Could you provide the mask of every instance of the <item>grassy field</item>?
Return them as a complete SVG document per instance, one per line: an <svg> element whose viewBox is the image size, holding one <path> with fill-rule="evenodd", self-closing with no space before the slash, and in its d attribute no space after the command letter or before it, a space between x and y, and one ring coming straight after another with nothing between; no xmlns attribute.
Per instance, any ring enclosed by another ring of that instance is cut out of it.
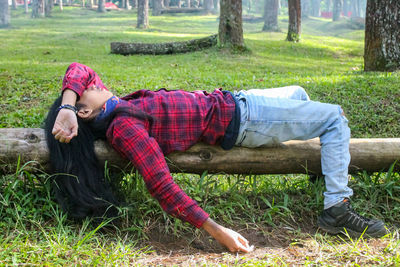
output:
<svg viewBox="0 0 400 267"><path fill-rule="evenodd" d="M297 84L306 88L312 99L342 105L349 119L353 137L400 137L400 73L363 73L363 30L354 30L354 26L347 19L334 23L324 19L310 18L303 21L302 42L294 44L284 41L288 18L280 17L281 33L261 33L262 23L244 23L245 43L249 51L241 54L215 48L188 54L157 56L144 55L122 56L110 54L110 41L149 42L180 41L211 35L217 32L218 25L217 16L170 16L150 17L150 30L135 30L136 14L132 11L114 11L103 14L81 8L65 8L64 12L54 11L53 17L33 20L21 10L12 11L12 28L0 30L0 127L40 127L49 106L60 92L61 80L68 65L75 61L89 65L102 77L104 83L119 96L142 88L153 89L161 88L211 91L219 86L229 90L276 87ZM322 195L324 185L322 181L311 182L306 175L266 176L185 175L176 173L173 179L217 221L240 232L256 246L256 251L246 255L229 254L203 232L165 215L155 200L151 198L138 174L134 172L121 175L116 181L129 204L121 209L121 219L117 226L104 221L100 226L90 221L78 222L70 221L50 197L50 176L46 174L30 174L21 165L17 172L0 175L0 265L174 265L244 265L248 266L293 265L400 265L399 239L397 225L400 218L400 174L395 172L361 173L352 177L350 183L355 192L354 205L359 212L385 220L393 233L381 239L352 239L345 236L333 237L320 232L315 223L323 204Z"/></svg>

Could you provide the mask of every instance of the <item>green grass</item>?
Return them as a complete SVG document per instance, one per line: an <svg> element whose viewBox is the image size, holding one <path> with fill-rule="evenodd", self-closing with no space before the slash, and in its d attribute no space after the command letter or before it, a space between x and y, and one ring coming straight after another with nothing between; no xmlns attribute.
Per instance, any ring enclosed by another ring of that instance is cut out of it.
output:
<svg viewBox="0 0 400 267"><path fill-rule="evenodd" d="M211 91L218 86L228 90L275 87L296 84L306 88L312 99L342 105L349 119L353 137L400 137L400 73L363 73L363 30L352 30L352 25L346 20L333 23L324 19L311 18L303 21L303 32L300 43L286 43L287 16L280 19L281 33L261 33L262 23L244 23L245 44L250 51L240 54L214 48L194 53L159 56L140 55L122 56L110 54L110 41L149 42L181 41L217 33L218 25L217 16L187 16L183 15L150 17L150 30L137 30L135 11L116 11L99 14L93 11L67 7L62 13L54 9L53 17L33 20L21 10L12 11L11 28L0 30L0 127L40 127L48 108L60 91L62 77L68 65L75 61L89 65L100 75L107 86L120 95L144 88L151 89L161 88ZM126 197L127 205L121 209L121 218L117 225L109 223L98 228L95 222L71 222L53 201L50 195L50 177L46 174L32 174L21 168L14 174L1 174L0 182L0 265L32 264L43 265L133 265L162 264L233 265L246 264L250 266L304 264L400 265L398 231L384 238L369 240L327 236L317 231L316 218L322 206L323 182L312 183L306 175L264 176L187 175L177 174L173 177L181 187L218 221L243 233L258 249L251 255L213 254L224 251L203 232L165 215L157 203L147 192L143 182L137 173L129 173L114 181ZM362 214L374 215L395 228L400 218L400 175L391 171L373 174L362 173L352 177L350 183L355 192L354 205ZM200 253L196 259L190 258L193 253Z"/></svg>

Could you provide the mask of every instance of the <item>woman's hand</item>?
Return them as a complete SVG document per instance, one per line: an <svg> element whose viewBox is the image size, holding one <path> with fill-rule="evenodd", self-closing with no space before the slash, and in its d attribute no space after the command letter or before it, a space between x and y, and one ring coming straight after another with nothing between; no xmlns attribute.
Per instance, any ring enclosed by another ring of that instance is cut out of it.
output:
<svg viewBox="0 0 400 267"><path fill-rule="evenodd" d="M65 108L60 110L58 114L55 122L53 127L52 134L54 135L55 139L62 143L69 143L72 138L78 135L78 126L76 114L71 110ZM77 94L73 90L69 89L65 89L62 96L62 105L68 104L75 106L77 98Z"/></svg>
<svg viewBox="0 0 400 267"><path fill-rule="evenodd" d="M78 135L78 126L76 114L72 110L66 109L65 108L60 110L58 114L55 122L53 127L52 134L54 135L55 139L62 143L69 143L72 138Z"/></svg>
<svg viewBox="0 0 400 267"><path fill-rule="evenodd" d="M227 247L229 251L234 252L251 252L254 248L253 246L249 246L249 242L243 236L236 232L230 229L224 227L218 224L209 218L205 222L202 227L221 244Z"/></svg>

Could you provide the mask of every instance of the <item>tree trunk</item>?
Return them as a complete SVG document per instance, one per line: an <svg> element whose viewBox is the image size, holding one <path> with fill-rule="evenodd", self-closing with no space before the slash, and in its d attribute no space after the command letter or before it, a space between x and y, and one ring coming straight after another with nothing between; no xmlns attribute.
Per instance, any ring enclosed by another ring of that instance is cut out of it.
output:
<svg viewBox="0 0 400 267"><path fill-rule="evenodd" d="M335 21L339 21L341 16L342 8L342 0L334 0L333 5L332 20Z"/></svg>
<svg viewBox="0 0 400 267"><path fill-rule="evenodd" d="M3 27L8 27L10 24L10 12L9 7L8 0L0 0L0 28Z"/></svg>
<svg viewBox="0 0 400 267"><path fill-rule="evenodd" d="M165 8L169 8L170 4L170 0L164 0L164 6Z"/></svg>
<svg viewBox="0 0 400 267"><path fill-rule="evenodd" d="M51 14L54 4L53 0L45 0L45 16L47 17L51 17Z"/></svg>
<svg viewBox="0 0 400 267"><path fill-rule="evenodd" d="M273 147L252 149L241 147L236 147L227 151L217 146L197 144L184 152L175 152L166 156L171 172L202 173L206 171L210 173L243 174L262 174L321 173L320 143L318 138L306 141L290 141ZM20 167L29 162L23 169L31 171L49 170L49 163L48 152L43 129L1 128L0 133L0 168L0 172L13 173L20 157ZM351 162L349 168L349 173L356 173L360 171L374 172L386 170L396 161L400 160L400 138L386 139L350 139ZM109 166L115 166L123 168L128 165L126 160L121 157L106 143L98 140L95 144L95 150L99 160L103 163L107 160ZM394 171L400 170L400 164L396 164Z"/></svg>
<svg viewBox="0 0 400 267"><path fill-rule="evenodd" d="M37 18L44 17L45 15L45 0L33 0L32 7L32 13L31 17L33 18Z"/></svg>
<svg viewBox="0 0 400 267"><path fill-rule="evenodd" d="M60 9L60 11L63 11L63 0L58 0L59 5Z"/></svg>
<svg viewBox="0 0 400 267"><path fill-rule="evenodd" d="M16 0L12 0L11 3L12 1L12 10L16 10L17 8Z"/></svg>
<svg viewBox="0 0 400 267"><path fill-rule="evenodd" d="M322 0L312 0L311 16L318 17L320 17L321 13L320 7L321 1Z"/></svg>
<svg viewBox="0 0 400 267"><path fill-rule="evenodd" d="M118 54L126 55L137 54L151 54L155 55L162 54L170 54L191 52L211 47L217 45L217 36L213 35L208 37L181 42L154 43L131 43L111 42L111 53Z"/></svg>
<svg viewBox="0 0 400 267"><path fill-rule="evenodd" d="M24 0L24 2L25 14L28 14L29 13L28 4L28 0Z"/></svg>
<svg viewBox="0 0 400 267"><path fill-rule="evenodd" d="M88 8L92 9L93 7L93 0L88 0L87 3Z"/></svg>
<svg viewBox="0 0 400 267"><path fill-rule="evenodd" d="M288 0L289 18L287 41L297 42L300 41L301 29L301 7L300 0Z"/></svg>
<svg viewBox="0 0 400 267"><path fill-rule="evenodd" d="M278 16L279 4L279 0L265 0L264 5L264 25L262 31L273 32L279 32L280 30L278 26Z"/></svg>
<svg viewBox="0 0 400 267"><path fill-rule="evenodd" d="M348 17L348 15L350 11L349 3L348 0L343 0L343 13L345 17Z"/></svg>
<svg viewBox="0 0 400 267"><path fill-rule="evenodd" d="M400 69L400 1L396 0L382 0L378 1L372 0L368 0L367 3L366 24L365 33L365 48L364 59L365 71L392 71Z"/></svg>
<svg viewBox="0 0 400 267"><path fill-rule="evenodd" d="M163 0L154 0L153 5L152 15L154 16L158 16L161 15L161 12L163 8Z"/></svg>
<svg viewBox="0 0 400 267"><path fill-rule="evenodd" d="M148 7L149 3L148 0L138 0L137 23L137 28L141 28L146 29L149 27L148 12Z"/></svg>
<svg viewBox="0 0 400 267"><path fill-rule="evenodd" d="M242 0L220 0L220 11L219 34L219 42L220 46L225 47L230 47L234 48L243 49L244 47L243 33L242 22Z"/></svg>
<svg viewBox="0 0 400 267"><path fill-rule="evenodd" d="M105 0L98 0L98 7L97 11L103 13L105 12Z"/></svg>

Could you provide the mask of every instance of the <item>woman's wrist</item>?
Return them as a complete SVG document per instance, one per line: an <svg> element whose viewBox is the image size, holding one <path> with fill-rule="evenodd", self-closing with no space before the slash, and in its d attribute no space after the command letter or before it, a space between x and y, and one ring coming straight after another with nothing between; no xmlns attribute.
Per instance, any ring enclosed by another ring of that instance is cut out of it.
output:
<svg viewBox="0 0 400 267"><path fill-rule="evenodd" d="M77 93L74 91L70 89L65 89L62 94L62 103L60 104L64 105L68 104L69 105L75 106L75 105L77 101Z"/></svg>
<svg viewBox="0 0 400 267"><path fill-rule="evenodd" d="M217 223L210 218L209 218L203 223L202 228L205 230L212 236L215 238L221 230L222 226Z"/></svg>
<svg viewBox="0 0 400 267"><path fill-rule="evenodd" d="M69 104L65 104L60 106L59 106L57 110L58 111L60 111L62 109L70 110L74 112L76 114L78 113L78 109L74 106Z"/></svg>

